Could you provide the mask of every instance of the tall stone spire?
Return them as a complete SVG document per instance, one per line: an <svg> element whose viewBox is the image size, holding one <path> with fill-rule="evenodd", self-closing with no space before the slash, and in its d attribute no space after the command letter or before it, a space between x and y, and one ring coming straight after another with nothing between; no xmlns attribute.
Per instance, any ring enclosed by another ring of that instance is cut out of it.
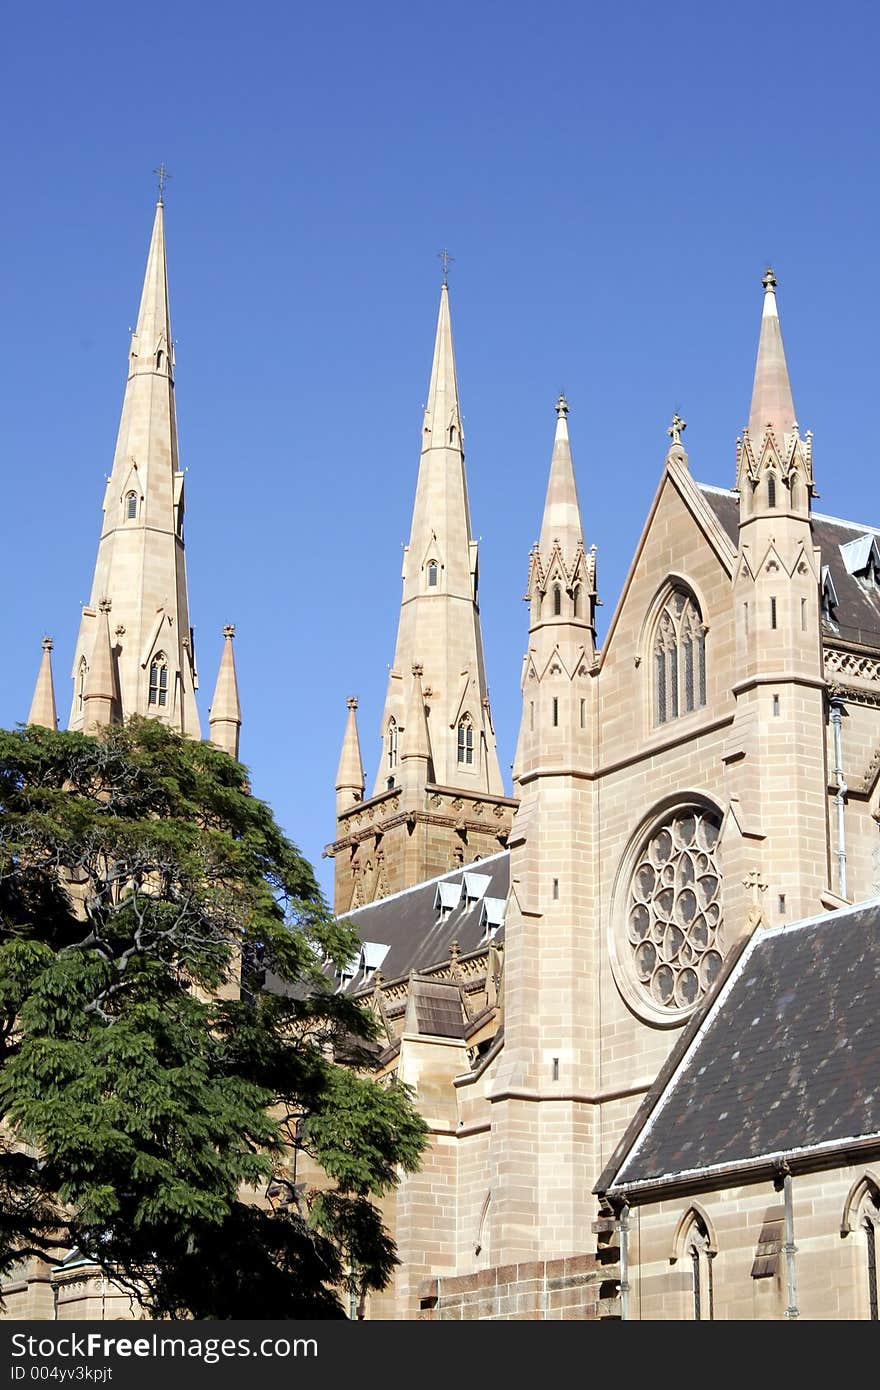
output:
<svg viewBox="0 0 880 1390"><path fill-rule="evenodd" d="M337 813L350 808L353 804L363 800L365 783L358 732L356 714L358 703L357 697L349 697L347 702L348 714L336 779Z"/></svg>
<svg viewBox="0 0 880 1390"><path fill-rule="evenodd" d="M84 694L99 625L98 604L103 597L112 602L120 718L135 714L155 716L187 735L199 737L199 724L194 695L197 681L189 616L183 540L184 476L179 466L174 391L174 354L169 307L163 203L160 198L156 210L136 328L131 340L127 379L112 470L103 500L103 521L90 600L83 610L73 667L74 695L69 728L84 728Z"/></svg>
<svg viewBox="0 0 880 1390"><path fill-rule="evenodd" d="M477 543L472 539L464 463L463 438L450 317L448 285L442 288L427 404L422 429L422 446L410 538L404 553L403 593L394 661L390 676L382 722L382 736L387 744L390 727L404 731L408 678L414 664L422 665L424 696L430 712L431 745L435 778L442 785L504 794L489 710L477 596L478 578ZM471 761L459 757L458 728L463 719L471 724ZM385 790L394 771L386 755L381 760L374 791Z"/></svg>
<svg viewBox="0 0 880 1390"><path fill-rule="evenodd" d="M240 727L242 723L233 646L235 627L230 624L223 628L224 643L213 700L209 712L210 741L217 747L228 753L234 758L238 759Z"/></svg>
<svg viewBox="0 0 880 1390"><path fill-rule="evenodd" d="M410 538L403 555L403 592L393 666L390 670L381 726L382 752L372 795L364 801L357 798L352 736L347 732L342 757L352 765L337 775L337 835L325 852L336 859L334 906L342 912L497 851L505 842L515 803L504 793L489 705L479 616L477 543L472 538L464 463L463 435L450 315L448 284L443 276Z"/></svg>
<svg viewBox="0 0 880 1390"><path fill-rule="evenodd" d="M768 268L762 280L764 288L764 301L749 421L749 433L753 441L760 440L765 430L772 429L781 443L782 437L796 428L796 417L786 361L775 293L777 281L772 269Z"/></svg>
<svg viewBox="0 0 880 1390"><path fill-rule="evenodd" d="M53 639L47 635L42 642L42 658L27 722L29 726L39 725L55 731L57 727L57 717L51 659L51 653L53 649Z"/></svg>

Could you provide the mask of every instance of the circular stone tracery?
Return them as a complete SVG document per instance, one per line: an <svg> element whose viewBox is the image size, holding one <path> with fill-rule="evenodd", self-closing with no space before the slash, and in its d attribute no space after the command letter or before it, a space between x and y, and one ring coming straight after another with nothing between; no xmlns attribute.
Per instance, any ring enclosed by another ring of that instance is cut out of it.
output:
<svg viewBox="0 0 880 1390"><path fill-rule="evenodd" d="M721 875L714 857L720 833L720 817L709 809L693 807L677 810L652 834L638 858L629 893L628 932L637 979L655 1006L676 1011L693 1007L708 990L720 972L722 959L718 946L721 923Z"/></svg>

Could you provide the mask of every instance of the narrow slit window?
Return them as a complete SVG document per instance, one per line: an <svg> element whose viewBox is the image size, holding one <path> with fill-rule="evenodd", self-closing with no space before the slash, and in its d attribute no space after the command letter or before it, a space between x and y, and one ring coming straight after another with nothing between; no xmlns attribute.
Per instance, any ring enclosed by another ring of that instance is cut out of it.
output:
<svg viewBox="0 0 880 1390"><path fill-rule="evenodd" d="M126 495L126 520L133 520L137 518L138 502L136 493L132 491Z"/></svg>
<svg viewBox="0 0 880 1390"><path fill-rule="evenodd" d="M800 601L801 621L801 630L805 632L807 628L806 615L806 598L802 597Z"/></svg>
<svg viewBox="0 0 880 1390"><path fill-rule="evenodd" d="M770 625L772 630L777 629L777 602L776 597L770 597Z"/></svg>
<svg viewBox="0 0 880 1390"><path fill-rule="evenodd" d="M772 472L768 475L767 488L767 495L768 507L775 508L777 504L776 495L776 480L775 476Z"/></svg>
<svg viewBox="0 0 880 1390"><path fill-rule="evenodd" d="M573 614L575 618L581 618L581 606L582 602L581 597L581 585L576 585L573 591Z"/></svg>
<svg viewBox="0 0 880 1390"><path fill-rule="evenodd" d="M552 723L554 727L558 727L558 715L559 711L558 706L558 697L554 696L552 702Z"/></svg>
<svg viewBox="0 0 880 1390"><path fill-rule="evenodd" d="M586 702L584 698L580 698L580 703L579 715L580 723L580 728L584 730L585 726Z"/></svg>
<svg viewBox="0 0 880 1390"><path fill-rule="evenodd" d="M778 694L774 694L772 698L772 712L774 717L780 717L780 698Z"/></svg>
<svg viewBox="0 0 880 1390"><path fill-rule="evenodd" d="M534 702L530 702L530 731L534 731L535 724L535 720L534 716L535 710Z"/></svg>
<svg viewBox="0 0 880 1390"><path fill-rule="evenodd" d="M387 755L389 772L394 772L398 764L398 730L395 719L389 722L387 736Z"/></svg>
<svg viewBox="0 0 880 1390"><path fill-rule="evenodd" d="M558 584L554 586L553 593L553 610L554 616L560 616L562 607L562 597L561 588Z"/></svg>
<svg viewBox="0 0 880 1390"><path fill-rule="evenodd" d="M430 561L427 567L427 582L429 587L436 587L438 583L438 564L434 561Z"/></svg>

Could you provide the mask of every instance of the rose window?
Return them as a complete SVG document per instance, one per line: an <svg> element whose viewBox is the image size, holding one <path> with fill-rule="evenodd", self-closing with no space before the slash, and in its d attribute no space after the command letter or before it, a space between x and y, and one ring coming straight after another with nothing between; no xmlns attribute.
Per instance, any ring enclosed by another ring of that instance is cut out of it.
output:
<svg viewBox="0 0 880 1390"><path fill-rule="evenodd" d="M723 960L718 946L721 927L721 877L715 857L720 831L720 819L716 813L702 808L689 808L676 811L648 840L636 866L629 895L628 934L637 978L655 1005L672 1010L688 1009L697 1003L718 976Z"/></svg>

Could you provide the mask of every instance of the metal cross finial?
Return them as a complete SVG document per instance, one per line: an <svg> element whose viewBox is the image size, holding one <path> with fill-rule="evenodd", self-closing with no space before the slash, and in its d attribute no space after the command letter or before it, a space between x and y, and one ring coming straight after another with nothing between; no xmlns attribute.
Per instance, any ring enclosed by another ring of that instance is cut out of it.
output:
<svg viewBox="0 0 880 1390"><path fill-rule="evenodd" d="M671 424L667 429L667 433L671 438L673 446L681 444L681 437L682 433L686 427L686 422L676 410L673 416Z"/></svg>
<svg viewBox="0 0 880 1390"><path fill-rule="evenodd" d="M447 249L443 248L437 254L442 263L443 269L443 285L448 287L448 271L449 265L453 262L455 258L451 256Z"/></svg>
<svg viewBox="0 0 880 1390"><path fill-rule="evenodd" d="M159 182L159 194L158 201L161 205L164 201L164 188L167 181L172 177L168 172L163 160L158 167L153 172L157 175Z"/></svg>

